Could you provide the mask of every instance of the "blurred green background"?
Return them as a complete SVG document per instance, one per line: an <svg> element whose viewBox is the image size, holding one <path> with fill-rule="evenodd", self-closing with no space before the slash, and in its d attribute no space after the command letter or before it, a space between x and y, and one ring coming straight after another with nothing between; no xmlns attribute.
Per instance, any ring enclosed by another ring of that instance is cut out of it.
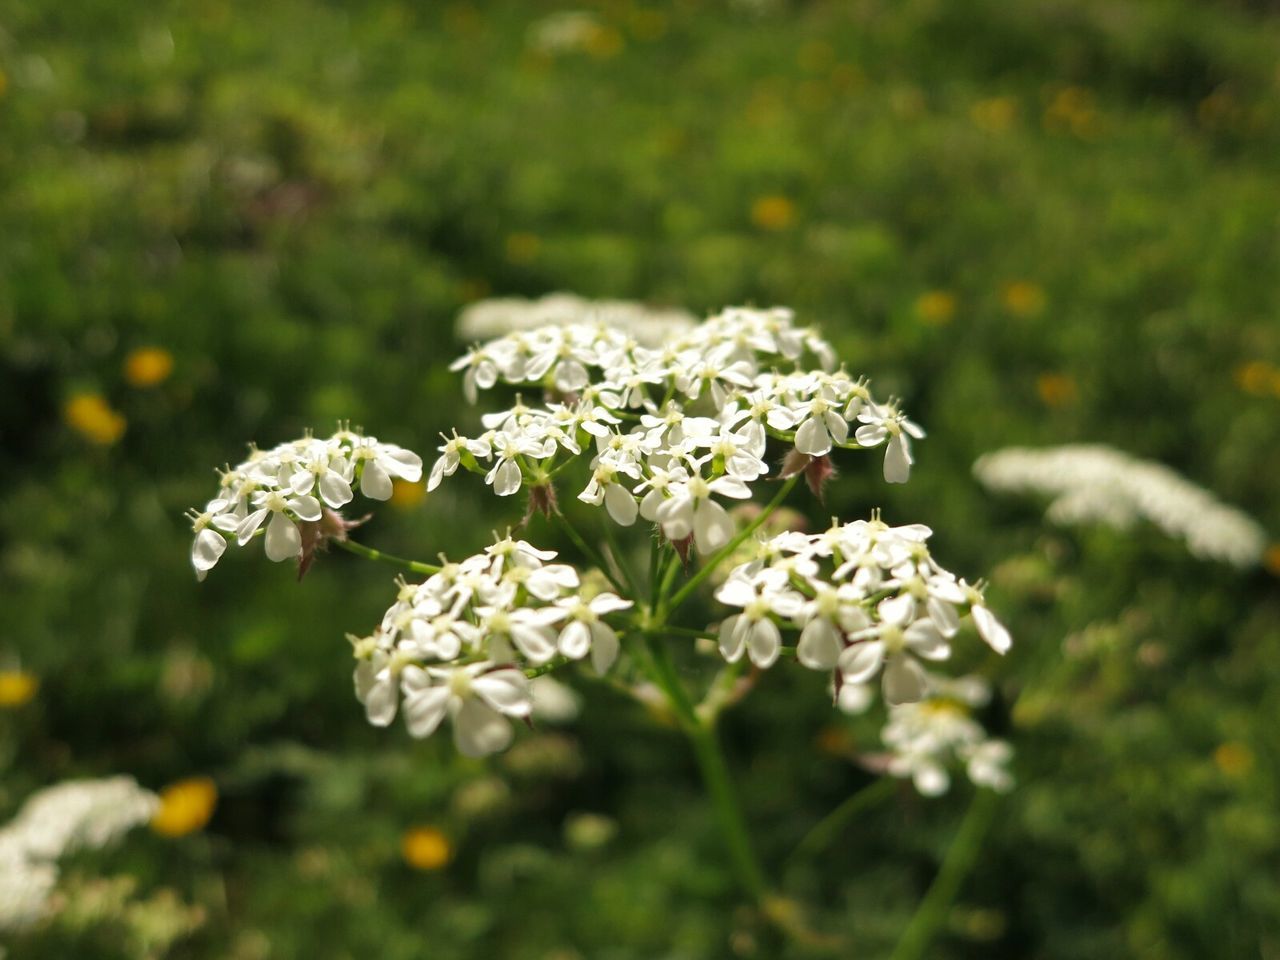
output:
<svg viewBox="0 0 1280 960"><path fill-rule="evenodd" d="M999 690L987 723L1016 744L1019 788L1004 800L930 957L1280 958L1280 551L1248 573L1195 560L1156 532L1047 529L1038 504L993 498L968 473L979 453L1014 443L1106 442L1167 463L1280 532L1280 12L1272 3L1115 0L591 3L272 3L0 0L0 698L0 817L36 788L69 776L130 773L149 786L211 777L217 808L167 836L145 831L71 872L96 903L11 944L12 957L493 957L538 960L805 956L740 907L684 742L622 697L591 687L578 723L542 728L490 762L462 761L448 742L369 728L351 692L347 631L367 632L391 599L390 572L344 555L325 557L300 586L287 566L232 554L198 587L182 512L212 495L215 466L343 417L432 458L438 431L476 425L446 364L459 350L451 323L468 301L562 290L710 310L732 303L789 304L929 430L908 487L886 487L875 458L850 458L826 508L849 520L879 504L889 520L934 526L937 555L963 575L984 575L1018 645L1005 661L974 660ZM813 823L870 778L849 759L875 732L831 711L816 679L777 669L724 726L753 827L771 869ZM857 957L886 957L937 869L973 792L926 801L903 786L805 869L773 879ZM398 553L463 555L509 521L470 477L425 498L406 488L364 530L364 540ZM97 877L134 876L136 908L115 909Z"/></svg>

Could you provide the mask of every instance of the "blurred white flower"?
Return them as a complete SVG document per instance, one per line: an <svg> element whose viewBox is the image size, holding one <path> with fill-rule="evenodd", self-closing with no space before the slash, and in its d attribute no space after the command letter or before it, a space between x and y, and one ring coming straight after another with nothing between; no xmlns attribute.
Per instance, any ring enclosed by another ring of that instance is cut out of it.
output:
<svg viewBox="0 0 1280 960"><path fill-rule="evenodd" d="M1264 530L1254 520L1159 463L1139 459L1104 445L1070 445L1044 448L1009 448L984 455L974 464L974 473L985 486L995 491L1044 493L1054 496L1046 514L1051 521L1062 525L1095 521L1123 529L1145 518L1172 536L1183 539L1192 554L1245 567L1259 563L1268 541Z"/></svg>

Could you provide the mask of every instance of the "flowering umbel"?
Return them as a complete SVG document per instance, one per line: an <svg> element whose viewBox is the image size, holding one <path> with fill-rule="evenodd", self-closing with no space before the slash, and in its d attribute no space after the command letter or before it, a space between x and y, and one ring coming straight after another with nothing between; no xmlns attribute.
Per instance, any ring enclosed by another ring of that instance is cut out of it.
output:
<svg viewBox="0 0 1280 960"><path fill-rule="evenodd" d="M531 306L502 300L468 329L488 328L509 313L516 330L475 346L452 365L473 403L483 391L510 389L512 405L481 415L479 433L446 433L426 485L433 492L460 471L476 475L500 500L529 500L509 518L561 526L589 566L577 567L530 541L508 533L465 560L408 564L427 577L419 583L398 580L396 598L372 633L350 638L356 660L355 689L371 724L388 726L400 716L412 737L428 737L447 723L459 752L480 757L510 744L515 722L533 722L532 678L582 662L648 702L656 685L687 725L701 722L664 665L666 647L682 635L715 639L729 690L745 665L765 671L784 659L827 674L838 706L867 705L873 688L882 690L893 724L903 722L893 711L932 698L941 681L925 669L948 661L967 619L990 648L1004 654L1010 635L987 608L981 588L951 574L932 557L924 525L890 526L876 515L807 535L774 525L772 537L753 537L804 476L816 498L830 481L844 452L876 448L885 482L905 483L914 461L912 443L925 435L895 401L875 398L867 381L848 373L815 329L795 326L791 310L730 308L698 325L664 316L657 336L643 310L630 311L623 326L602 322L584 300L567 313L550 301ZM277 447L224 472L218 495L195 519L193 562L202 577L232 540L242 546L261 532L270 559L311 558L304 545L330 528L332 543L374 555L346 538L349 522L331 517L359 492L377 501L390 495L392 477L417 480L422 462L406 450L343 429L326 441L309 437ZM724 619L709 631L677 626L676 617L697 588L730 557L733 568L714 591ZM570 518L572 512L593 517L608 543L596 549ZM627 547L649 546L648 575L639 572ZM764 509L737 510L765 488L772 500ZM981 742L969 736L963 749L976 752ZM920 776L922 790L939 779Z"/></svg>

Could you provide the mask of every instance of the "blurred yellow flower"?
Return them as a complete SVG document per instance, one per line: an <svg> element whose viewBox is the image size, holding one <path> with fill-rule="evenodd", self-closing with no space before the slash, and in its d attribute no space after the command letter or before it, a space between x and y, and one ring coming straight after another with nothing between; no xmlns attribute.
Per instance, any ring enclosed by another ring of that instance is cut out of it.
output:
<svg viewBox="0 0 1280 960"><path fill-rule="evenodd" d="M1245 775L1252 769L1254 762L1253 752L1244 744L1237 741L1228 741L1218 746L1215 750L1213 756L1214 762L1222 773L1231 777L1241 777Z"/></svg>
<svg viewBox="0 0 1280 960"><path fill-rule="evenodd" d="M1270 573L1275 576L1280 577L1280 543L1276 543L1268 547L1263 556L1263 567Z"/></svg>
<svg viewBox="0 0 1280 960"><path fill-rule="evenodd" d="M1273 365L1263 360L1253 360L1240 365L1235 370L1234 377L1237 384L1243 391L1255 395L1264 395L1274 389L1273 383L1280 377L1280 371Z"/></svg>
<svg viewBox="0 0 1280 960"><path fill-rule="evenodd" d="M1101 126L1098 113L1094 105L1093 94L1088 90L1080 87L1070 86L1058 91L1045 109L1043 122L1046 129L1057 132L1069 132L1083 139L1091 139L1099 133Z"/></svg>
<svg viewBox="0 0 1280 960"><path fill-rule="evenodd" d="M608 59L614 57L623 49L624 43L622 35L618 30L610 26L600 26L586 34L584 42L584 47L589 54L597 59Z"/></svg>
<svg viewBox="0 0 1280 960"><path fill-rule="evenodd" d="M953 293L943 290L931 290L923 293L916 299L914 306L915 314L921 322L935 326L940 326L948 324L953 320L957 305L957 298Z"/></svg>
<svg viewBox="0 0 1280 960"><path fill-rule="evenodd" d="M174 362L173 355L161 347L142 347L132 351L126 356L123 369L126 381L135 388L145 388L157 385L165 381L172 373Z"/></svg>
<svg viewBox="0 0 1280 960"><path fill-rule="evenodd" d="M208 777L193 777L181 780L167 786L160 793L160 805L152 819L151 826L155 832L167 837L179 837L201 830L210 820L217 804L218 794L214 781Z"/></svg>
<svg viewBox="0 0 1280 960"><path fill-rule="evenodd" d="M64 417L66 424L94 444L108 446L118 441L125 431L127 423L126 419L111 407L101 395L93 392L80 392L71 396L64 408Z"/></svg>
<svg viewBox="0 0 1280 960"><path fill-rule="evenodd" d="M855 748L855 742L850 733L842 727L834 726L828 726L821 730L816 739L816 746L822 752L830 755L843 757L852 753Z"/></svg>
<svg viewBox="0 0 1280 960"><path fill-rule="evenodd" d="M766 195L756 199L751 208L751 220L759 228L772 231L782 231L792 226L796 217L795 203L783 195Z"/></svg>
<svg viewBox="0 0 1280 960"><path fill-rule="evenodd" d="M1002 133L1010 129L1017 117L1018 105L1012 97L998 96L977 101L970 108L970 118L977 127L989 133Z"/></svg>
<svg viewBox="0 0 1280 960"><path fill-rule="evenodd" d="M454 852L449 840L439 829L428 826L415 826L405 831L401 839L401 850L403 858L408 865L416 870L431 871L443 869L450 861Z"/></svg>
<svg viewBox="0 0 1280 960"><path fill-rule="evenodd" d="M537 235L526 232L519 232L508 235L505 245L507 258L510 262L520 264L529 263L536 259L540 252L541 246L541 240Z"/></svg>
<svg viewBox="0 0 1280 960"><path fill-rule="evenodd" d="M4 95L7 90L8 84L8 79L6 73L2 70L0 70L0 98Z"/></svg>
<svg viewBox="0 0 1280 960"><path fill-rule="evenodd" d="M1044 290L1036 283L1029 281L1014 281L1004 285L1001 291L1001 301L1006 310L1018 317L1030 317L1041 313L1046 304L1046 296Z"/></svg>
<svg viewBox="0 0 1280 960"><path fill-rule="evenodd" d="M12 709L20 707L31 701L39 690L39 679L32 674L19 670L2 670L0 674L0 709Z"/></svg>
<svg viewBox="0 0 1280 960"><path fill-rule="evenodd" d="M1078 399L1078 389L1076 381L1069 374L1051 373L1046 373L1038 376L1036 380L1036 390L1042 402L1052 408L1061 408L1074 404Z"/></svg>
<svg viewBox="0 0 1280 960"><path fill-rule="evenodd" d="M393 480L392 493L390 500L391 505L400 509L410 509L421 503L426 496L425 481L410 482L399 479Z"/></svg>

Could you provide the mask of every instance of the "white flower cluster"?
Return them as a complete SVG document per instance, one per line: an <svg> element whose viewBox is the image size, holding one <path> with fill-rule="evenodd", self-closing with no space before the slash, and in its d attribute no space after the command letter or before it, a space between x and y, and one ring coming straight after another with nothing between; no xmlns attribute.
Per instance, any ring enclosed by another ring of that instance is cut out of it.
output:
<svg viewBox="0 0 1280 960"><path fill-rule="evenodd" d="M885 445L884 476L890 482L906 482L912 462L910 440L924 434L891 403L876 403L864 382L834 368L834 352L812 329L794 327L790 310L731 308L656 349L643 346L634 337L603 324L551 325L503 337L474 348L452 366L464 373L464 389L469 399L500 382L541 388L548 396L546 406L516 405L481 418L486 431L475 438L447 437L427 483L430 491L461 465L484 476L498 496L512 496L524 486L545 489L564 461L589 453L592 475L578 499L605 507L611 519L626 527L640 518L659 524L668 540L692 539L699 552L708 554L724 545L733 535L733 522L716 498L749 499L749 484L769 474L764 454L770 437L792 447L788 470L796 474L837 447L862 448ZM802 365L805 355L816 358L819 370Z"/></svg>
<svg viewBox="0 0 1280 960"><path fill-rule="evenodd" d="M151 819L159 799L126 775L106 779L68 781L43 790L30 797L13 820L0 830L0 930L25 928L38 921L45 913L49 896L58 878L57 859L78 849L96 849L106 846L134 827Z"/></svg>
<svg viewBox="0 0 1280 960"><path fill-rule="evenodd" d="M996 491L1048 493L1055 497L1048 509L1047 517L1058 524L1100 522L1123 529L1144 517L1172 536L1182 538L1193 555L1245 567L1258 563L1266 547L1265 531L1247 515L1218 501L1211 493L1197 486L1161 464L1139 459L1104 445L1069 445L1049 448L1009 448L982 456L974 465L974 473L985 486Z"/></svg>
<svg viewBox="0 0 1280 960"><path fill-rule="evenodd" d="M938 796L949 790L950 778L947 767L956 759L964 765L969 779L976 785L1002 792L1012 789L1013 779L1007 767L1014 754L1009 742L991 738L972 714L973 709L985 706L990 701L990 687L982 678L974 676L952 679L928 674L928 699L889 708L889 721L882 731L881 738L890 752L888 772L895 777L911 778L917 790L924 796Z"/></svg>
<svg viewBox="0 0 1280 960"><path fill-rule="evenodd" d="M952 638L958 633L963 616L970 616L981 637L1001 655L1011 646L1009 633L984 604L982 589L957 578L934 561L925 543L932 532L923 525L892 527L875 517L836 526L820 534L785 532L759 544L759 557L735 568L715 595L722 603L742 610L723 621L719 631L721 652L731 663L745 654L761 669L773 664L782 650L782 628L799 629L796 657L806 668L836 672L837 686L865 684L880 675L885 701L891 705L920 701L927 694L928 680L920 661L941 661L950 658Z"/></svg>
<svg viewBox="0 0 1280 960"><path fill-rule="evenodd" d="M610 592L584 597L578 572L569 565L551 562L556 554L507 537L460 563L448 563L421 584L400 583L399 595L372 636L352 639L356 658L355 687L371 723L386 727L401 710L411 736L426 737L436 730L446 715L451 716L457 749L467 756L481 756L504 749L513 737L506 717L527 719L533 706L524 666L541 667L559 656L572 661L589 657L600 674L611 666L619 653L619 637L604 618L633 605Z"/></svg>
<svg viewBox="0 0 1280 960"><path fill-rule="evenodd" d="M496 298L477 301L463 310L456 323L455 331L459 339L468 342L498 337L517 331L526 331L550 325L601 324L620 331L647 347L657 347L676 337L683 336L696 326L698 320L685 310L674 308L655 308L631 301L611 300L589 300L570 293L553 293L534 300L518 298Z"/></svg>
<svg viewBox="0 0 1280 960"><path fill-rule="evenodd" d="M332 513L353 500L356 490L372 500L386 500L391 497L393 477L416 483L422 476L422 461L415 453L344 428L326 440L308 436L263 451L253 447L247 460L220 471L219 491L202 511L192 510L189 515L195 535L190 558L201 581L224 554L229 539L243 546L262 532L267 557L276 562L304 556L306 549L322 537L340 535L343 522Z"/></svg>

